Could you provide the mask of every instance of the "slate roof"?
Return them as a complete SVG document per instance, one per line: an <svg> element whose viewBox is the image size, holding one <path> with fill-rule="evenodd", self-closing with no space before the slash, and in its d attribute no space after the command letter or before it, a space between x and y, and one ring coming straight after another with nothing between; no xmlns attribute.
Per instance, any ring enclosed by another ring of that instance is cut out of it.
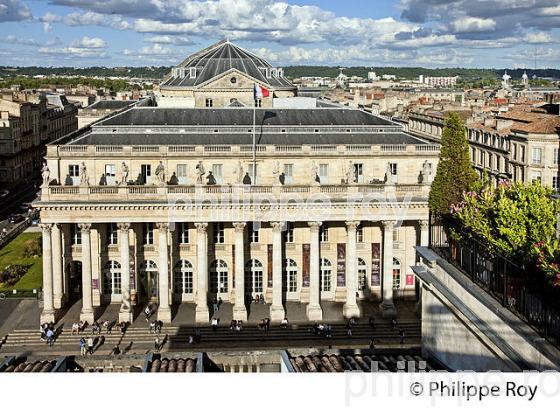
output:
<svg viewBox="0 0 560 410"><path fill-rule="evenodd" d="M282 76L267 78L263 69L273 67L263 59L227 41L221 41L201 51L190 56L176 67L187 67L187 75L183 78L175 77L168 75L161 84L161 88L170 87L195 87L232 69L236 69L245 74L274 89L278 89L287 88L294 89L295 87L288 79ZM192 67L197 68L196 78L190 78L188 71Z"/></svg>
<svg viewBox="0 0 560 410"><path fill-rule="evenodd" d="M109 110L117 110L131 106L137 103L137 100L100 100L84 108L90 109Z"/></svg>
<svg viewBox="0 0 560 410"><path fill-rule="evenodd" d="M426 363L424 369L428 371L441 370L441 367L431 361L427 361L418 355L406 353L402 355L381 354L377 356L368 354L358 355L351 354L347 355L338 354L310 355L290 357L290 361L296 372L313 373L319 372L330 373L352 371L366 372L377 371L382 371L397 372L399 361L408 372L410 363L412 371L420 371L419 363L422 362Z"/></svg>
<svg viewBox="0 0 560 410"><path fill-rule="evenodd" d="M125 126L129 125L142 126L158 125L179 126L233 126L253 126L253 109L231 108L205 108L189 109L167 108L134 108L98 123L98 125L115 126ZM342 108L320 108L316 109L257 109L257 124L261 124L279 126L285 125L320 126L336 125L343 126L390 126L395 124L388 120L357 110Z"/></svg>
<svg viewBox="0 0 560 410"><path fill-rule="evenodd" d="M69 145L162 145L166 146L175 145L252 145L252 133L210 133L206 134L194 133L144 133L140 134L122 133L89 133L70 142ZM360 145L405 144L424 145L425 141L405 133L291 133L271 134L265 133L261 135L257 134L257 144L262 145L351 145L355 144Z"/></svg>
<svg viewBox="0 0 560 410"><path fill-rule="evenodd" d="M152 362L148 371L151 373L196 373L196 359L188 358L178 358L180 359L172 358L171 359L165 358L156 358Z"/></svg>

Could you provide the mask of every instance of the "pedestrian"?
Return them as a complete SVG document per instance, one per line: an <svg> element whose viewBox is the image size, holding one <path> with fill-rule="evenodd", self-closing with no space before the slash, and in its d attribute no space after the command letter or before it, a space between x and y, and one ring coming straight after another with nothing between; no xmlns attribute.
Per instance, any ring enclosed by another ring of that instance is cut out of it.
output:
<svg viewBox="0 0 560 410"><path fill-rule="evenodd" d="M369 323L370 328L374 329L375 327L375 320L373 316L370 316L369 319L368 323Z"/></svg>
<svg viewBox="0 0 560 410"><path fill-rule="evenodd" d="M400 344L403 345L404 343L405 337L405 333L404 329L400 329Z"/></svg>
<svg viewBox="0 0 560 410"><path fill-rule="evenodd" d="M219 319L217 318L212 318L211 325L213 331L215 332L217 330L219 322Z"/></svg>
<svg viewBox="0 0 560 410"><path fill-rule="evenodd" d="M82 337L79 342L80 346L80 354L82 357L86 356L86 340Z"/></svg>
<svg viewBox="0 0 560 410"><path fill-rule="evenodd" d="M152 313L150 304L148 304L144 310L145 318L148 323L150 317Z"/></svg>
<svg viewBox="0 0 560 410"><path fill-rule="evenodd" d="M218 307L218 311L220 309L222 304L223 304L223 301L221 297L218 298L218 304L217 302Z"/></svg>
<svg viewBox="0 0 560 410"><path fill-rule="evenodd" d="M216 298L214 298L212 302L213 310L213 312L214 314L218 312L218 303Z"/></svg>
<svg viewBox="0 0 560 410"><path fill-rule="evenodd" d="M288 328L288 321L287 317L284 317L281 322L280 327L284 329Z"/></svg>
<svg viewBox="0 0 560 410"><path fill-rule="evenodd" d="M87 340L87 351L91 356L93 353L94 345L94 341L93 337L90 336Z"/></svg>
<svg viewBox="0 0 560 410"><path fill-rule="evenodd" d="M154 350L157 352L159 352L160 348L160 341L159 336L156 336L154 343Z"/></svg>
<svg viewBox="0 0 560 410"><path fill-rule="evenodd" d="M54 337L55 335L52 329L49 327L46 333L46 341L50 348L53 345L54 341Z"/></svg>
<svg viewBox="0 0 560 410"><path fill-rule="evenodd" d="M394 317L391 321L391 325L394 330L398 325L398 323L396 319Z"/></svg>

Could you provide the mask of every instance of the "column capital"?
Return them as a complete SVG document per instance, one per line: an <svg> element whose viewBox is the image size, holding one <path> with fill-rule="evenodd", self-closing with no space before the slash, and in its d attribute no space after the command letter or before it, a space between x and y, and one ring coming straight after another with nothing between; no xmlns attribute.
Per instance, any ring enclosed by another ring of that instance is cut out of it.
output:
<svg viewBox="0 0 560 410"><path fill-rule="evenodd" d="M427 220L419 220L418 223L420 228L423 229L427 229L429 226L429 221Z"/></svg>
<svg viewBox="0 0 560 410"><path fill-rule="evenodd" d="M311 221L307 223L310 228L311 232L318 232L320 227L321 227L322 223L323 222Z"/></svg>
<svg viewBox="0 0 560 410"><path fill-rule="evenodd" d="M54 224L42 223L38 225L42 230L44 233L48 233L50 234Z"/></svg>
<svg viewBox="0 0 560 410"><path fill-rule="evenodd" d="M235 232L239 233L243 233L247 224L246 222L234 222L233 225L235 229Z"/></svg>
<svg viewBox="0 0 560 410"><path fill-rule="evenodd" d="M384 230L388 231L389 230L393 230L396 224L396 221L392 220L383 220L385 221L381 221L382 227L383 225Z"/></svg>
<svg viewBox="0 0 560 410"><path fill-rule="evenodd" d="M195 223L194 225L197 231L197 233L201 234L206 233L208 225L208 223Z"/></svg>
<svg viewBox="0 0 560 410"><path fill-rule="evenodd" d="M78 226L82 232L83 233L89 233L91 229L92 225L91 223L80 223L82 224L78 224Z"/></svg>
<svg viewBox="0 0 560 410"><path fill-rule="evenodd" d="M169 229L169 223L157 223L156 226L160 231L165 231L166 233Z"/></svg>
<svg viewBox="0 0 560 410"><path fill-rule="evenodd" d="M273 229L274 232L282 232L283 228L284 230L285 223L283 222L271 222L270 224Z"/></svg>
<svg viewBox="0 0 560 410"><path fill-rule="evenodd" d="M360 221L346 221L345 223L348 230L356 230L360 224Z"/></svg>
<svg viewBox="0 0 560 410"><path fill-rule="evenodd" d="M131 224L129 223L117 223L117 228L121 231L128 232L129 228L130 230Z"/></svg>

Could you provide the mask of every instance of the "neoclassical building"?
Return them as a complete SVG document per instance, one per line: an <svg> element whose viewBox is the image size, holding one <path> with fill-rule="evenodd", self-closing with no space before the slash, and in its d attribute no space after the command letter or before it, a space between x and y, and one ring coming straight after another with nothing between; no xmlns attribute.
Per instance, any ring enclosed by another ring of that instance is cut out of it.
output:
<svg viewBox="0 0 560 410"><path fill-rule="evenodd" d="M158 317L165 322L171 321L173 304L187 303L195 305L197 323L209 321L209 302L218 298L233 305L234 319L246 320L248 299L263 298L269 306L272 321L284 318L286 302L305 304L309 321L321 320L324 301L342 303L346 317L360 316L359 299L379 303L386 315L394 314L393 299L415 295L415 281L411 266L416 264L414 246L428 243L428 191L439 156L439 147L404 133L397 124L360 111L342 108L290 109L257 108L256 130L253 125L253 108L205 108L183 109L158 107L154 106L133 107L48 145L41 197L34 205L40 209L43 233L44 280L42 321L53 320L65 303L82 299L82 320L93 321L97 307L109 303L120 304L120 320L131 320L133 305L158 304ZM258 139L252 146L253 131Z"/></svg>

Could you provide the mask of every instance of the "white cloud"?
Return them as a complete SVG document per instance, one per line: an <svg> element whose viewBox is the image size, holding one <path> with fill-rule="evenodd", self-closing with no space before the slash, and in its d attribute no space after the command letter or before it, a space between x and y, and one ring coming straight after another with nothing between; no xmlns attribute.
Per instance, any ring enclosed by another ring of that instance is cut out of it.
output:
<svg viewBox="0 0 560 410"><path fill-rule="evenodd" d="M525 41L531 44L540 44L549 43L553 42L553 39L550 33L542 32L535 32L533 33L528 33L525 37Z"/></svg>
<svg viewBox="0 0 560 410"><path fill-rule="evenodd" d="M32 18L32 14L27 5L23 3L18 0L0 0L0 22L17 21L28 20Z"/></svg>
<svg viewBox="0 0 560 410"><path fill-rule="evenodd" d="M133 50L127 49L123 50L123 54L127 56L174 56L172 57L178 56L176 52L170 48L164 47L160 44L157 43L150 46L143 47L138 50Z"/></svg>
<svg viewBox="0 0 560 410"><path fill-rule="evenodd" d="M154 36L150 37L144 39L144 41L150 43L175 45L184 46L189 46L194 44L194 41L186 37L177 36L163 35Z"/></svg>
<svg viewBox="0 0 560 410"><path fill-rule="evenodd" d="M93 49L105 48L106 47L106 43L103 39L96 37L91 38L86 36L85 35L82 39L76 40L72 43L72 47L78 48Z"/></svg>
<svg viewBox="0 0 560 410"><path fill-rule="evenodd" d="M468 17L468 16L456 20L451 23L455 33L468 33L479 32L494 31L496 27L496 21L492 19L488 18L484 19L485 18Z"/></svg>

